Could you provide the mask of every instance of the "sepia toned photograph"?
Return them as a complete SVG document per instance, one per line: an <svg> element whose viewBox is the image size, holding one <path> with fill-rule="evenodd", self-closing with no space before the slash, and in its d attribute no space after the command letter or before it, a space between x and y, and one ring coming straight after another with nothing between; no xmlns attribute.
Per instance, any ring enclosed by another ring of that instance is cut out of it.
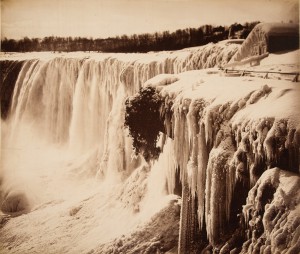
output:
<svg viewBox="0 0 300 254"><path fill-rule="evenodd" d="M300 99L299 0L1 0L0 96L1 100L0 205L0 254L266 254L300 254Z"/></svg>

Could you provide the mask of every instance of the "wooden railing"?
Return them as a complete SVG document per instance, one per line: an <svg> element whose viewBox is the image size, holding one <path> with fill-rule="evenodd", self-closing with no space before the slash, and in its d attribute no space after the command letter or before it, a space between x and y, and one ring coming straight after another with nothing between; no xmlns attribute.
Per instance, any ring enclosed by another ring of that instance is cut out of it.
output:
<svg viewBox="0 0 300 254"><path fill-rule="evenodd" d="M272 74L279 74L280 76L284 75L288 75L293 77L290 80L293 82L299 82L299 72L286 72L262 70L261 71L257 70L253 70L237 69L230 69L218 68L223 71L223 73L227 76L246 76L252 74L266 74L262 77L268 80L269 76L267 75Z"/></svg>

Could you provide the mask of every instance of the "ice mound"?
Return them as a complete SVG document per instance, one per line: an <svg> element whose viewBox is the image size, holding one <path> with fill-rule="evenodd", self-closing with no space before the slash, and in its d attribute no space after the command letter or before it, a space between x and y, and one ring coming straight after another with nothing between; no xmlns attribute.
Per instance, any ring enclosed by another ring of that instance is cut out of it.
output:
<svg viewBox="0 0 300 254"><path fill-rule="evenodd" d="M272 168L264 172L263 174L249 193L246 204L243 209L243 213L246 220L245 231L248 239L243 245L242 253L275 253L279 252L292 253L299 253L300 247L299 235L300 233L300 179L299 175L276 168Z"/></svg>

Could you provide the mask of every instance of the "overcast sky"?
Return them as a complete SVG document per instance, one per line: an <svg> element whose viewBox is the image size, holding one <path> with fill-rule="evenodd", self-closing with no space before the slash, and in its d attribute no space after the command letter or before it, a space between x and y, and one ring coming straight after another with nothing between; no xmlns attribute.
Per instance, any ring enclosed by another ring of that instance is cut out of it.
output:
<svg viewBox="0 0 300 254"><path fill-rule="evenodd" d="M193 27L198 27L205 24L222 25L227 25L236 22L255 21L257 20L269 22L277 21L277 22L293 20L295 22L299 22L299 5L298 0L1 0L1 35L3 39L5 37L18 39L26 36L30 37L59 36L79 36L99 38L100 37L104 38L109 36L168 30L173 31L180 28Z"/></svg>

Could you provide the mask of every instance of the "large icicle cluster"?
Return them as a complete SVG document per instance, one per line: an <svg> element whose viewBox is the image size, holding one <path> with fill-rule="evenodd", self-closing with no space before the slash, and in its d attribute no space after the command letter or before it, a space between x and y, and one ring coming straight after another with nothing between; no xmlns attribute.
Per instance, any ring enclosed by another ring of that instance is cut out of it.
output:
<svg viewBox="0 0 300 254"><path fill-rule="evenodd" d="M181 223L179 249L180 253L192 253L196 251L195 241L202 242L202 249L205 243L224 253L229 253L230 250L241 251L243 241L247 241L243 231L243 218L242 208L246 203L248 192L257 182L263 172L270 168L276 167L299 174L299 158L300 136L297 116L289 116L289 110L294 110L300 105L294 99L300 94L296 84L285 83L285 87L278 87L279 83L265 85L261 85L262 80L256 79L249 80L242 78L227 78L226 83L222 85L220 78L206 77L203 72L196 78L187 77L183 74L171 76L161 76L150 80L145 84L155 87L165 100L162 110L162 117L165 122L165 133L174 139L173 144L174 155L176 164L171 166L167 171L180 170L180 178L183 185L182 199ZM293 90L295 97L284 98L290 102L282 105L281 113L286 109L286 117L280 114L275 107L264 112L260 108L265 105L274 105L276 99L282 96L285 89ZM240 90L234 94L232 89L237 83ZM165 79L173 79L174 83L166 85ZM298 200L298 193L292 192L290 198L294 197ZM286 245L291 244L292 239L286 239ZM271 235L265 234L266 239L271 239ZM296 216L300 216L299 212L295 211ZM170 177L167 181L174 182ZM300 201L295 201L298 206ZM198 215L196 219L193 214ZM175 172L169 175L174 176ZM207 235L207 239L202 235Z"/></svg>

